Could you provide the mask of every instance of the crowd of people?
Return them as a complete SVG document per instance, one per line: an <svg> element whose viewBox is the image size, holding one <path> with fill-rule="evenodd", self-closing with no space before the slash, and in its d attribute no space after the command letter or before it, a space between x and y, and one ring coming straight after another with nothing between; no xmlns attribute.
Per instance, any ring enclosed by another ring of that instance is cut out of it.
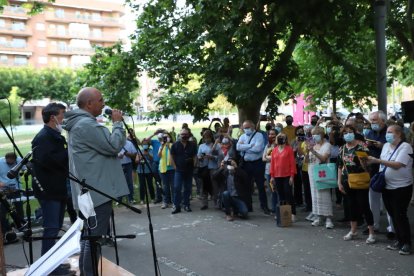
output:
<svg viewBox="0 0 414 276"><path fill-rule="evenodd" d="M275 219L276 225L281 226L280 205L287 204L291 209L291 222L296 222L299 208L308 213L305 219L314 227L324 226L333 230L335 221L350 222L350 231L342 239L348 241L357 237L358 226L366 224L366 244L375 243L380 229L380 216L382 211L387 213L387 237L394 242L386 247L404 255L411 254L411 234L407 211L411 200L413 204L413 165L414 123L407 129L402 121L389 118L381 111L371 112L367 119L361 113L352 113L343 121L334 116L328 120L314 115L309 124L294 126L293 117L288 115L283 122L268 121L263 131L251 120L244 121L239 129L233 128L226 117L223 121L214 119L208 128L203 128L198 142L187 124L183 124L178 136L173 130L159 129L141 141L135 137L133 130L127 136L122 121L122 113L116 109L112 111L112 132L97 122L95 118L103 112L104 100L101 93L96 88L84 88L78 93L77 102L79 109L65 113L65 106L51 102L43 111L44 127L32 141L33 157L33 189L43 212L44 238L41 253L45 254L54 244L54 240L62 226L65 209L68 204L72 222L77 218L73 209L79 210L79 199L83 192L79 185L68 180L68 172L80 179L84 179L95 188L121 200L125 197L128 204L136 204L134 192L134 176L138 175L140 204L151 200L163 209L171 208L171 213L192 212L193 183L201 203L201 211L211 208L224 211L227 221L237 218L246 219L253 210L253 196L257 190L261 211ZM112 206L112 201L95 192L90 192L94 210L79 215L91 225L89 217L96 217L89 235L105 235L108 230ZM16 154L10 153L0 160L0 189L9 186L18 187L19 181L8 181L4 174L17 162ZM83 241L79 267L87 276L93 271L89 241ZM380 193L369 187L370 178L383 170L385 178L385 189ZM343 209L344 218L334 218L334 205ZM60 266L53 274L67 273L67 268ZM330 174L330 186L323 186L326 174ZM67 141L61 133L64 128L67 132ZM269 193L271 198L269 207L268 198Z"/></svg>
<svg viewBox="0 0 414 276"><path fill-rule="evenodd" d="M410 227L407 212L410 200L414 203L412 197L413 169L414 124L407 128L402 121L389 118L381 110L370 113L367 119L360 113L352 113L343 121L334 117L329 120L313 115L309 125L293 126L293 116L286 116L284 123L268 122L264 130L249 120L244 121L238 133L231 127L227 118L220 122L215 122L214 129L202 128L201 138L198 142L187 124L183 124L180 135L159 128L155 133L139 142L142 148L135 158L137 165L142 158L146 158L151 167L149 178L161 179L162 191L162 209L170 207L173 215L182 211L191 212L192 182L196 187L196 192L201 201L201 211L213 207L225 212L227 220L231 221L238 217L245 219L253 211L252 196L257 189L261 209L265 215L273 215L277 225L281 225L279 208L281 203L291 205L292 223L297 220L296 214L299 207L308 212L306 219L315 227L323 225L328 229L333 229L336 222L350 222L350 231L342 239L346 241L356 238L358 226L365 225L366 244L376 243L376 237L380 230L380 213L385 212L388 218L387 237L394 242L387 249L397 250L402 255L411 253ZM316 170L323 164L330 164L335 170L335 183L330 187L320 188L320 177ZM385 168L386 187L382 193L370 189L369 184L370 178ZM140 179L140 190L148 190L155 203L154 196L153 180L145 181ZM343 218L334 218L334 207L343 208ZM354 186L356 176L362 186ZM272 195L269 207L268 194ZM142 170L138 169L138 175L142 174Z"/></svg>

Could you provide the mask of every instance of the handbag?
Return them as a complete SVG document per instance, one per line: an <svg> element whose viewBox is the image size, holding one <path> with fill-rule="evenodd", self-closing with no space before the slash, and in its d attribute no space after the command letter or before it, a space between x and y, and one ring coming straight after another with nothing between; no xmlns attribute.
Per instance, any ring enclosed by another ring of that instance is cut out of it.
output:
<svg viewBox="0 0 414 276"><path fill-rule="evenodd" d="M318 190L334 188L337 188L337 173L336 164L332 163L324 163L322 164L315 164L313 167L313 173L316 186Z"/></svg>
<svg viewBox="0 0 414 276"><path fill-rule="evenodd" d="M349 188L354 189L368 189L370 184L370 174L367 172L364 172L360 173L352 173L348 174L348 180Z"/></svg>
<svg viewBox="0 0 414 276"><path fill-rule="evenodd" d="M372 178L370 182L370 187L373 191L381 193L385 188L386 184L385 177L385 172L387 168L385 165L385 168L381 171L376 173ZM402 143L403 142L400 142L395 149L388 160L389 162L398 148Z"/></svg>
<svg viewBox="0 0 414 276"><path fill-rule="evenodd" d="M348 173L348 184L350 189L368 189L370 184L370 176L369 172L353 173L349 173L347 169L345 162L344 165L345 169ZM344 158L345 146L343 149L342 156L342 160L344 160Z"/></svg>

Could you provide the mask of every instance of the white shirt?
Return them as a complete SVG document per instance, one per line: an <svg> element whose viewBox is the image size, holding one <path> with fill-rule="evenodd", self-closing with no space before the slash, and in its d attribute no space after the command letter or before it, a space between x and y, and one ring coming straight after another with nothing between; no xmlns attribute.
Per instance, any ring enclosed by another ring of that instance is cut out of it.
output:
<svg viewBox="0 0 414 276"><path fill-rule="evenodd" d="M125 154L126 151L130 153L135 154L137 153L137 151L135 147L132 142L127 139L125 144L121 151L120 150L120 154ZM124 155L122 159L121 160L121 164L127 164L131 163L136 160L131 160L131 158L125 155Z"/></svg>
<svg viewBox="0 0 414 276"><path fill-rule="evenodd" d="M381 154L380 158L383 160L388 160L402 163L402 164L406 165L398 169L394 169L388 166L385 172L386 189L395 189L405 187L413 184L413 175L412 171L413 159L409 154L413 154L413 150L410 144L403 142L396 151L392 156L393 151L394 152L395 148L391 148L389 143L384 144ZM380 172L385 168L384 165L380 165ZM392 158L390 159L391 154Z"/></svg>

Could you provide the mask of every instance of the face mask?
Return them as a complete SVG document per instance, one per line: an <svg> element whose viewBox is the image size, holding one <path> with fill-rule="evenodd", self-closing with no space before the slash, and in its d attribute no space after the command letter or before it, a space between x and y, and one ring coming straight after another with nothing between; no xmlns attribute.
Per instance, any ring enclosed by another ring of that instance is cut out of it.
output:
<svg viewBox="0 0 414 276"><path fill-rule="evenodd" d="M146 150L150 147L147 145L143 145L143 149Z"/></svg>
<svg viewBox="0 0 414 276"><path fill-rule="evenodd" d="M293 121L291 120L286 120L286 124L290 126L291 124L292 126Z"/></svg>
<svg viewBox="0 0 414 276"><path fill-rule="evenodd" d="M186 141L189 139L189 136L185 135L181 135L181 140Z"/></svg>
<svg viewBox="0 0 414 276"><path fill-rule="evenodd" d="M385 137L387 142L391 144L395 141L395 138L393 133L386 133L386 136Z"/></svg>
<svg viewBox="0 0 414 276"><path fill-rule="evenodd" d="M321 141L321 135L317 134L318 135L312 135L312 136L315 141L316 143L317 141L317 143Z"/></svg>
<svg viewBox="0 0 414 276"><path fill-rule="evenodd" d="M371 124L371 127L373 131L379 131L380 129L380 128L379 124Z"/></svg>
<svg viewBox="0 0 414 276"><path fill-rule="evenodd" d="M366 136L367 136L370 131L370 129L368 129L364 128L363 131L363 135Z"/></svg>
<svg viewBox="0 0 414 276"><path fill-rule="evenodd" d="M78 206L83 215L87 220L88 222L88 218L92 217L96 217L96 215L91 197L89 192L88 192L78 195ZM92 227L89 226L89 228L96 228L97 224L97 222L94 223L96 224Z"/></svg>
<svg viewBox="0 0 414 276"><path fill-rule="evenodd" d="M282 128L280 127L275 127L275 129L279 134L282 130Z"/></svg>
<svg viewBox="0 0 414 276"><path fill-rule="evenodd" d="M354 133L346 133L345 135L344 133L344 138L345 142L352 142L355 138L355 137Z"/></svg>
<svg viewBox="0 0 414 276"><path fill-rule="evenodd" d="M311 121L311 124L312 126L316 126L317 122L318 121Z"/></svg>
<svg viewBox="0 0 414 276"><path fill-rule="evenodd" d="M313 129L313 126L309 125L306 125L304 128L305 132L308 132Z"/></svg>
<svg viewBox="0 0 414 276"><path fill-rule="evenodd" d="M56 130L60 133L63 131L62 125L60 124L59 123L55 117Z"/></svg>
<svg viewBox="0 0 414 276"><path fill-rule="evenodd" d="M208 144L211 143L211 139L209 138L204 138L203 141L204 139L204 143Z"/></svg>
<svg viewBox="0 0 414 276"><path fill-rule="evenodd" d="M329 135L331 133L332 129L331 127L327 127L326 130L327 134Z"/></svg>
<svg viewBox="0 0 414 276"><path fill-rule="evenodd" d="M248 136L249 136L254 132L249 128L245 128L244 131L244 133Z"/></svg>
<svg viewBox="0 0 414 276"><path fill-rule="evenodd" d="M277 142L280 146L281 145L285 144L285 138L283 137L279 137L277 138Z"/></svg>
<svg viewBox="0 0 414 276"><path fill-rule="evenodd" d="M222 141L223 144L225 144L229 143L229 139L227 138L223 138Z"/></svg>

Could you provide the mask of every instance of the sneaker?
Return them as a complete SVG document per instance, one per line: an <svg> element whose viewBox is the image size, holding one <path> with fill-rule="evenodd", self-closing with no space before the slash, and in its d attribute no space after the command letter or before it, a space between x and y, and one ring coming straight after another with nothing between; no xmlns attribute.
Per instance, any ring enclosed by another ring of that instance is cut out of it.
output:
<svg viewBox="0 0 414 276"><path fill-rule="evenodd" d="M140 204L143 205L144 203L144 201L140 201Z"/></svg>
<svg viewBox="0 0 414 276"><path fill-rule="evenodd" d="M401 255L410 255L411 253L411 246L409 244L405 244L400 248L399 253Z"/></svg>
<svg viewBox="0 0 414 276"><path fill-rule="evenodd" d="M226 220L229 221L233 221L234 220L233 216L229 215L226 215Z"/></svg>
<svg viewBox="0 0 414 276"><path fill-rule="evenodd" d="M163 202L162 201L162 199L156 199L158 200L154 200L153 203L156 204Z"/></svg>
<svg viewBox="0 0 414 276"><path fill-rule="evenodd" d="M205 210L209 208L207 207L209 206L205 205L201 207L200 210Z"/></svg>
<svg viewBox="0 0 414 276"><path fill-rule="evenodd" d="M175 206L172 210L171 214L176 214L181 212L181 209L179 208L175 208Z"/></svg>
<svg viewBox="0 0 414 276"><path fill-rule="evenodd" d="M326 229L332 229L334 228L334 224L333 224L331 219L329 218L326 219L326 225L325 223Z"/></svg>
<svg viewBox="0 0 414 276"><path fill-rule="evenodd" d="M192 212L192 208L191 210L190 206L185 206L184 209L186 212Z"/></svg>
<svg viewBox="0 0 414 276"><path fill-rule="evenodd" d="M311 225L314 226L321 226L322 224L321 220L318 218L314 220Z"/></svg>
<svg viewBox="0 0 414 276"><path fill-rule="evenodd" d="M351 230L348 234L343 237L344 242L345 241L348 241L354 239L356 236L357 238L357 233L355 232L354 234Z"/></svg>
<svg viewBox="0 0 414 276"><path fill-rule="evenodd" d="M305 219L305 220L313 222L316 218L315 217L313 213L312 212L310 213L309 214Z"/></svg>
<svg viewBox="0 0 414 276"><path fill-rule="evenodd" d="M262 209L264 210L263 211L265 215L270 215L271 214L270 210L266 207Z"/></svg>
<svg viewBox="0 0 414 276"><path fill-rule="evenodd" d="M129 202L131 205L135 205L137 202L134 200L133 200Z"/></svg>
<svg viewBox="0 0 414 276"><path fill-rule="evenodd" d="M291 217L292 223L295 223L296 221L296 215L291 214L293 215Z"/></svg>
<svg viewBox="0 0 414 276"><path fill-rule="evenodd" d="M161 205L161 209L165 209L168 208L168 204L164 203Z"/></svg>
<svg viewBox="0 0 414 276"><path fill-rule="evenodd" d="M398 241L395 241L395 242L387 246L388 251L389 250L394 250L392 251L398 250L402 248L402 244Z"/></svg>
<svg viewBox="0 0 414 276"><path fill-rule="evenodd" d="M368 244L372 244L376 242L375 236L371 234L370 233L367 239L366 238L366 243Z"/></svg>

